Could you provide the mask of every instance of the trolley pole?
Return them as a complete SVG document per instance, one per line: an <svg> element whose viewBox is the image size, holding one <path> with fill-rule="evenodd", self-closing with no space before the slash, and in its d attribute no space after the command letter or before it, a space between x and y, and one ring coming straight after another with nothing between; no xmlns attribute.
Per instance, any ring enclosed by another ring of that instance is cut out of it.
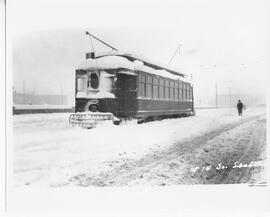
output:
<svg viewBox="0 0 270 217"><path fill-rule="evenodd" d="M105 45L109 47L113 50L117 51L119 50L114 47L108 44L102 40L98 38L92 34L91 34L87 31L85 32L87 36L88 34L89 36L94 38Z"/></svg>
<svg viewBox="0 0 270 217"><path fill-rule="evenodd" d="M178 51L180 55L180 50L181 44L179 44L177 48L169 61L168 64L170 64L174 57L177 53Z"/></svg>

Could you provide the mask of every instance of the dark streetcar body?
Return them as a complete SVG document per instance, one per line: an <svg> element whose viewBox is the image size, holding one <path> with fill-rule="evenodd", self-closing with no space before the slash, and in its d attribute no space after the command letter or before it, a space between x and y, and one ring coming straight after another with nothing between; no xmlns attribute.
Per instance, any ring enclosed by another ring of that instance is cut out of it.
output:
<svg viewBox="0 0 270 217"><path fill-rule="evenodd" d="M120 119L136 119L139 121L143 121L151 119L154 120L167 117L174 117L194 115L193 85L181 78L182 74L172 73L163 68L132 56L113 54L101 56L86 60L87 62L76 70L75 95L75 112L90 112L111 113L116 117ZM132 66L138 64L138 61L140 63L138 67ZM116 61L121 59L120 64Z"/></svg>

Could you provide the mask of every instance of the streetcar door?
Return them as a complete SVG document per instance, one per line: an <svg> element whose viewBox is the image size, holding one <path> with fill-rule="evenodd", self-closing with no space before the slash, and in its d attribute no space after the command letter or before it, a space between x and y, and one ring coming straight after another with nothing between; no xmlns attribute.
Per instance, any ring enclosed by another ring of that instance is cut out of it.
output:
<svg viewBox="0 0 270 217"><path fill-rule="evenodd" d="M118 108L119 114L121 117L128 118L132 118L134 115L136 110L137 86L137 77L136 75L132 75L120 73L117 74L117 75L118 103Z"/></svg>

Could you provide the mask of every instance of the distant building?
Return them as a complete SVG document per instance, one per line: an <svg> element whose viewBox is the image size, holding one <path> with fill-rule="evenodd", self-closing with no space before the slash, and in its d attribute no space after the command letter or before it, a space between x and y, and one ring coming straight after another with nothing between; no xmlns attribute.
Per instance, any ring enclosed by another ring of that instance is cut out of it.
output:
<svg viewBox="0 0 270 217"><path fill-rule="evenodd" d="M231 106L235 107L239 99L247 106L259 106L264 105L266 104L265 99L265 97L261 95L243 94L239 94L231 95L231 96L228 94L220 94L222 95L217 95L217 102L218 107L226 107ZM215 106L216 104L216 99L214 98L213 98L204 103L207 105Z"/></svg>
<svg viewBox="0 0 270 217"><path fill-rule="evenodd" d="M13 103L15 104L19 104L38 105L46 105L44 104L53 105L67 105L68 103L68 97L65 95L45 95L29 94L25 94L21 93L13 92Z"/></svg>

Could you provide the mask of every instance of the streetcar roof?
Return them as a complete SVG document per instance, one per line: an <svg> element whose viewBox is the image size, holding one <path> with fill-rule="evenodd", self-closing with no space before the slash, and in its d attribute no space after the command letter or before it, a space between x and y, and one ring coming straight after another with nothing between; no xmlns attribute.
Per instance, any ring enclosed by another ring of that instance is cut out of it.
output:
<svg viewBox="0 0 270 217"><path fill-rule="evenodd" d="M146 58L136 56L132 54L124 53L117 51L113 51L111 52L103 53L96 55L96 59L88 59L83 63L78 66L78 69L86 70L99 69L127 69L133 72L137 71L141 71L159 76L170 78L176 80L180 80L184 81L187 76L174 69L167 67L161 66L161 64L157 64L145 59Z"/></svg>
<svg viewBox="0 0 270 217"><path fill-rule="evenodd" d="M184 77L187 76L178 69L176 69L170 66L159 63L156 62L148 59L142 56L140 56L133 54L124 52L114 51L109 51L111 52L102 53L96 56L97 59L102 57L109 56L118 56L123 57L131 61L139 60L139 61L143 62L144 65L152 68L156 70L165 70L175 75L182 76L180 77Z"/></svg>
<svg viewBox="0 0 270 217"><path fill-rule="evenodd" d="M134 69L134 64L130 61L127 59L123 57L113 56L107 56L103 58L94 59L90 59L84 60L86 61L82 63L77 67L80 69L86 70L97 69L97 68L102 69L114 69L121 68L128 69L133 71Z"/></svg>

